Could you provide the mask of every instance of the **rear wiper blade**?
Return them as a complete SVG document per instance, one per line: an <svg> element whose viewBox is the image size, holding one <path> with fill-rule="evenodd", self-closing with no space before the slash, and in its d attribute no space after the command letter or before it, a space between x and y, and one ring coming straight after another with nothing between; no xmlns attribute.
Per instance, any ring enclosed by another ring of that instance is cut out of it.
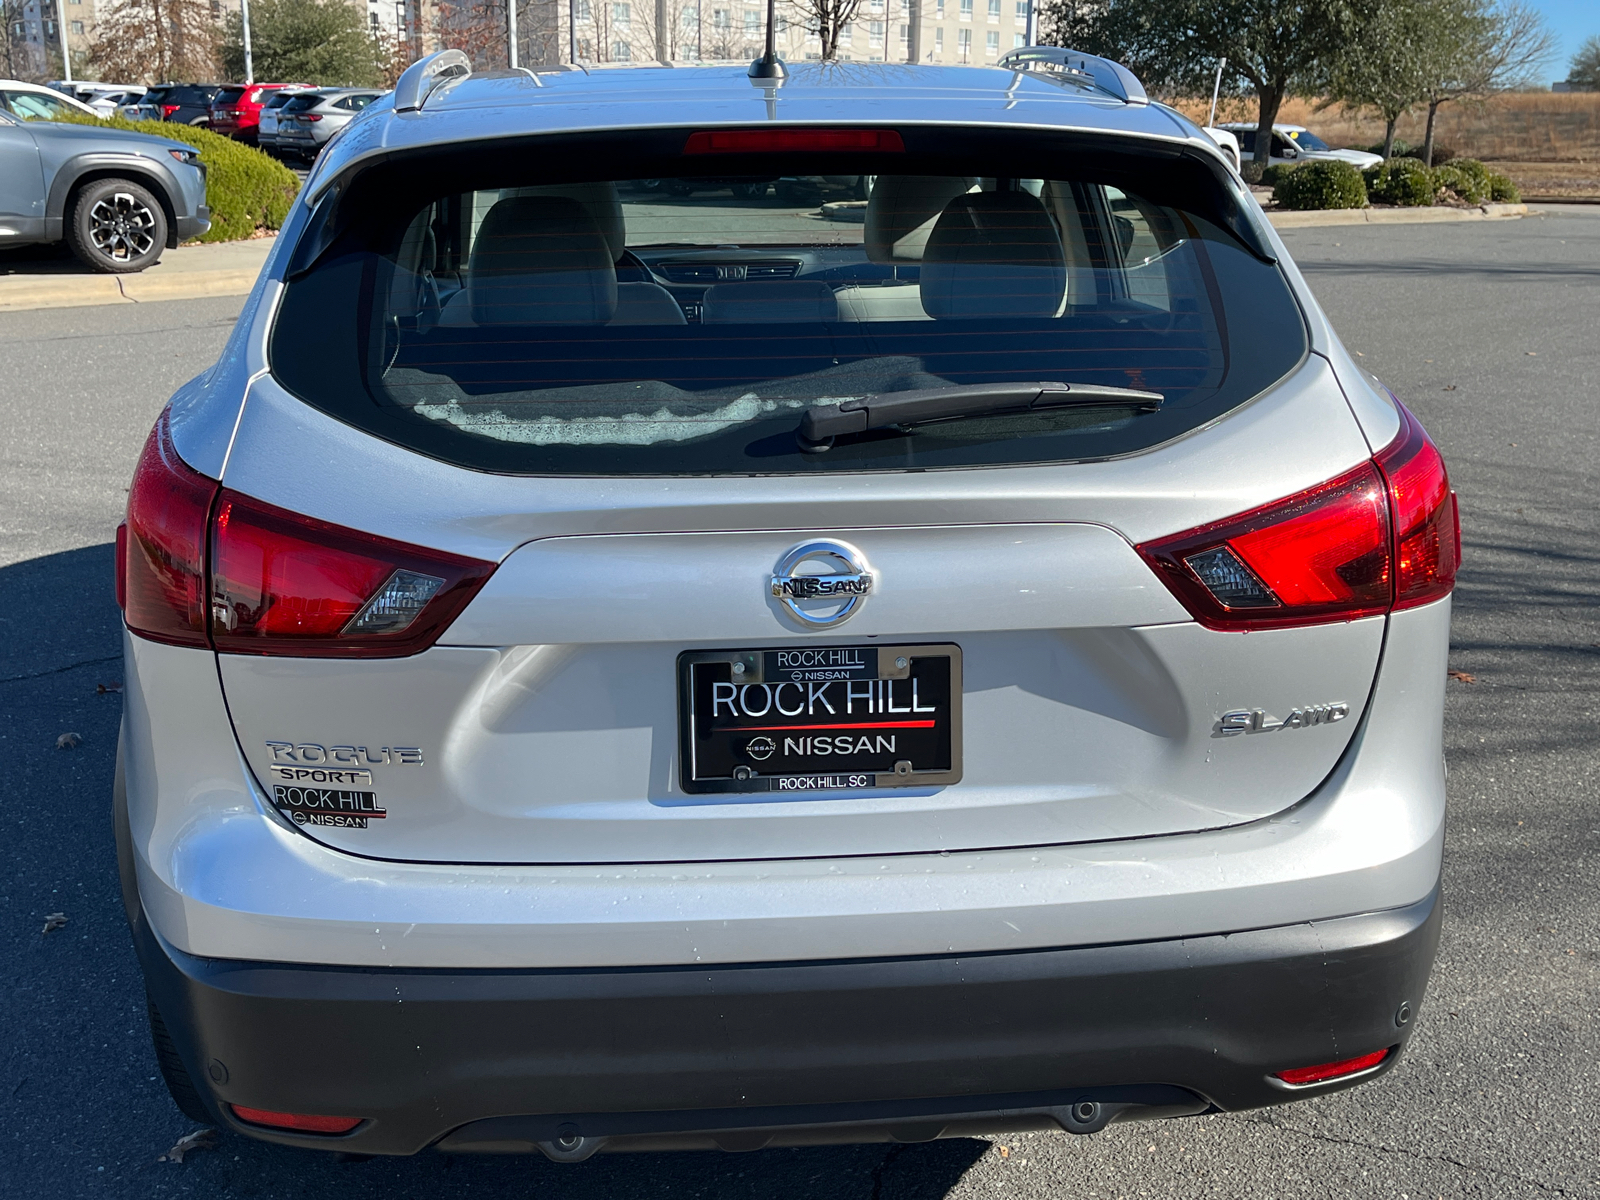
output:
<svg viewBox="0 0 1600 1200"><path fill-rule="evenodd" d="M835 438L882 428L906 426L1008 412L1033 411L1065 407L1135 407L1147 412L1158 410L1165 398L1158 392L1090 384L1057 382L1031 382L949 386L893 392L849 399L837 405L819 405L807 410L795 435L803 450L816 453L830 448Z"/></svg>

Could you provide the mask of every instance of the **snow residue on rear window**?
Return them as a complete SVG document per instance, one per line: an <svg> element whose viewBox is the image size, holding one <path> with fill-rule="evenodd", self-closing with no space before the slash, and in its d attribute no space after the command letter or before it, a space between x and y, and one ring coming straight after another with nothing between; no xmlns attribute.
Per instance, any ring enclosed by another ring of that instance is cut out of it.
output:
<svg viewBox="0 0 1600 1200"><path fill-rule="evenodd" d="M664 406L651 413L634 412L617 415L585 415L566 417L543 414L529 418L514 418L498 408L466 407L453 398L444 403L417 403L412 411L469 432L501 441L541 446L562 445L627 445L640 446L683 441L712 434L778 410L807 408L830 400L789 400L763 399L754 393L747 393L720 407L694 414L676 413Z"/></svg>

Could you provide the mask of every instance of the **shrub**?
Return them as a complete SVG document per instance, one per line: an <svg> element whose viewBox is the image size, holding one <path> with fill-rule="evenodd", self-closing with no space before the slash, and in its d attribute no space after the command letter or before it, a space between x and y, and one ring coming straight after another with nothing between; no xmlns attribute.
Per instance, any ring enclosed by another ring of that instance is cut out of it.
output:
<svg viewBox="0 0 1600 1200"><path fill-rule="evenodd" d="M1308 162L1280 176L1273 195L1280 205L1288 209L1313 210L1361 208L1367 206L1367 193L1361 173L1351 164L1337 160Z"/></svg>
<svg viewBox="0 0 1600 1200"><path fill-rule="evenodd" d="M1520 191L1509 176L1497 173L1488 174L1489 197L1490 201L1496 203L1521 203Z"/></svg>
<svg viewBox="0 0 1600 1200"><path fill-rule="evenodd" d="M1267 166L1262 172L1259 182L1261 186L1276 188L1284 177L1299 165L1294 163Z"/></svg>
<svg viewBox="0 0 1600 1200"><path fill-rule="evenodd" d="M1396 136L1392 145L1391 153L1394 158L1411 156L1421 148L1412 146L1402 138ZM1368 153L1382 155L1384 149L1382 140L1365 148Z"/></svg>
<svg viewBox="0 0 1600 1200"><path fill-rule="evenodd" d="M1397 158L1362 172L1369 199L1374 203L1408 206L1430 206L1434 203L1435 189L1432 173L1417 159Z"/></svg>
<svg viewBox="0 0 1600 1200"><path fill-rule="evenodd" d="M1476 160L1461 159L1437 168L1433 171L1434 187L1441 198L1451 196L1467 204L1478 205L1488 199L1490 191L1487 170Z"/></svg>
<svg viewBox="0 0 1600 1200"><path fill-rule="evenodd" d="M195 148L207 169L207 205L210 210L211 227L198 241L217 242L248 238L259 229L280 229L300 188L296 174L257 149L202 128L165 122L143 121L136 122L117 117L103 120L85 115L59 118L67 122L141 133L185 143Z"/></svg>

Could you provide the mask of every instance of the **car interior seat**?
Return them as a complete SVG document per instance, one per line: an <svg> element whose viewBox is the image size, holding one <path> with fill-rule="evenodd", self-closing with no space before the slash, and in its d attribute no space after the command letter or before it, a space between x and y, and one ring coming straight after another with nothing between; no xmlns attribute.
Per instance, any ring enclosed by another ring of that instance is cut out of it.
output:
<svg viewBox="0 0 1600 1200"><path fill-rule="evenodd" d="M949 201L970 191L978 181L969 177L879 176L867 200L862 247L869 262L896 266L921 263L929 236ZM878 283L850 284L835 291L841 319L862 321L927 320L914 280L893 279Z"/></svg>
<svg viewBox="0 0 1600 1200"><path fill-rule="evenodd" d="M919 288L922 307L934 319L1050 318L1062 310L1068 276L1060 232L1041 201L1028 192L1008 190L963 194L950 201L937 221L924 246Z"/></svg>
<svg viewBox="0 0 1600 1200"><path fill-rule="evenodd" d="M617 309L617 282L613 257L599 225L584 204L565 196L518 196L499 199L487 212L472 245L465 295L472 323L480 326L507 324L594 325L610 322ZM454 297L446 313L447 320L458 299Z"/></svg>

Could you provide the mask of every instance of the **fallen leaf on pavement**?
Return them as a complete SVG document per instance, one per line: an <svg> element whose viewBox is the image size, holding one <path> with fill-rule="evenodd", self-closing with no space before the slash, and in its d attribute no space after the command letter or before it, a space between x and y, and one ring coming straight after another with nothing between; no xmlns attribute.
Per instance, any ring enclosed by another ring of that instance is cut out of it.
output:
<svg viewBox="0 0 1600 1200"><path fill-rule="evenodd" d="M67 732L58 736L55 747L60 750L77 748L82 742L82 736L75 732Z"/></svg>
<svg viewBox="0 0 1600 1200"><path fill-rule="evenodd" d="M158 1158L157 1162L166 1162L183 1163L186 1155L192 1152L216 1148L218 1141L218 1134L214 1129L203 1128L184 1135L163 1155Z"/></svg>
<svg viewBox="0 0 1600 1200"><path fill-rule="evenodd" d="M96 685L96 694L120 693L123 689L122 682L112 682L110 683L100 683Z"/></svg>
<svg viewBox="0 0 1600 1200"><path fill-rule="evenodd" d="M65 913L57 912L46 915L42 934L46 934L63 927L69 922Z"/></svg>
<svg viewBox="0 0 1600 1200"><path fill-rule="evenodd" d="M1461 682L1471 684L1477 682L1476 677L1473 675L1464 671L1452 669L1447 672L1449 678L1455 679Z"/></svg>

